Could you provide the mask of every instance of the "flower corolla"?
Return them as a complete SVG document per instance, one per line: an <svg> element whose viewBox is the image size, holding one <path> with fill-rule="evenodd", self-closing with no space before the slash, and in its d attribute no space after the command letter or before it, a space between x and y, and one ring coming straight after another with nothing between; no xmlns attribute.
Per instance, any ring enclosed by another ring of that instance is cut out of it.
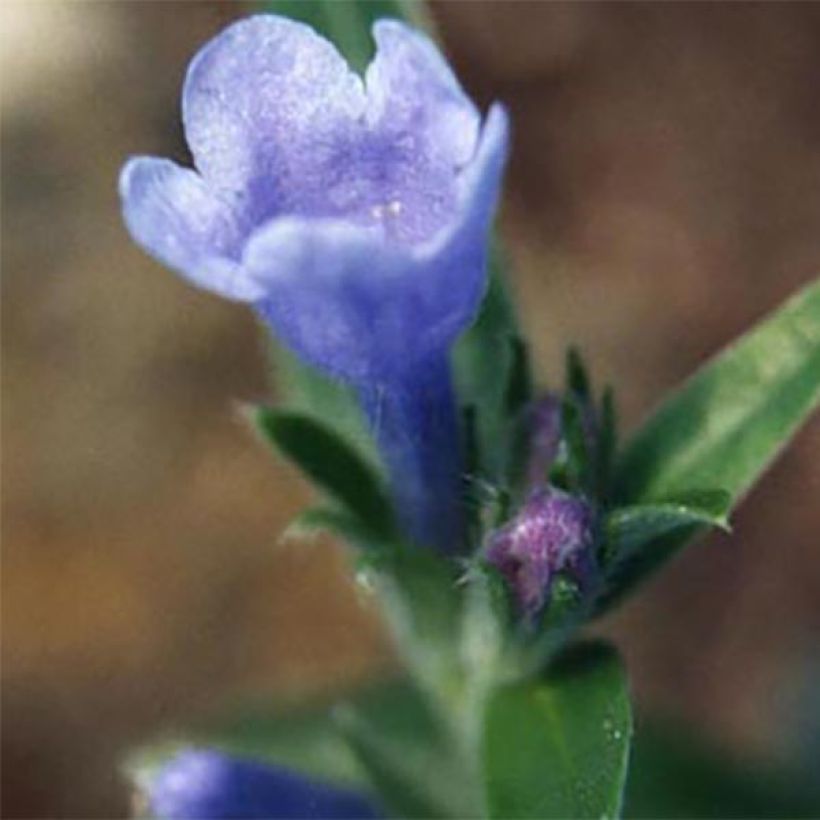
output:
<svg viewBox="0 0 820 820"><path fill-rule="evenodd" d="M119 183L125 219L133 238L150 253L197 285L234 300L251 303L280 339L301 358L331 374L359 385L391 380L399 372L442 354L473 318L485 290L488 229L494 213L507 146L507 118L501 106L493 105L484 122L431 40L396 20L380 20L372 28L377 51L363 78L352 71L333 45L306 25L275 15L256 15L231 25L200 50L189 66L182 94L182 119L194 170L154 157L133 157L123 169Z"/></svg>

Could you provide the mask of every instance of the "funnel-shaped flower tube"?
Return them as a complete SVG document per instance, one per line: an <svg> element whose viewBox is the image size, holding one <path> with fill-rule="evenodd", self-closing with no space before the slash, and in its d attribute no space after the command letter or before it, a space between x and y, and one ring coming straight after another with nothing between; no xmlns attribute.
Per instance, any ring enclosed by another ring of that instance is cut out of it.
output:
<svg viewBox="0 0 820 820"><path fill-rule="evenodd" d="M190 64L183 91L183 122L196 170L184 169L167 160L140 156L127 162L119 181L125 220L137 243L195 284L229 298L251 303L285 345L307 362L355 386L362 397L390 472L396 506L412 538L444 548L453 547L458 537L460 463L447 358L452 341L472 321L484 292L488 233L496 205L508 140L506 115L499 105L492 106L484 123L431 41L396 21L379 21L373 29L377 52L363 79L352 72L333 46L307 26L275 15L261 15L233 24L204 47Z"/></svg>
<svg viewBox="0 0 820 820"><path fill-rule="evenodd" d="M147 806L153 816L165 820L302 820L308 818L323 820L373 820L382 816L366 795L311 780L290 770L229 756L213 750L186 749L180 752L165 764L143 784Z"/></svg>

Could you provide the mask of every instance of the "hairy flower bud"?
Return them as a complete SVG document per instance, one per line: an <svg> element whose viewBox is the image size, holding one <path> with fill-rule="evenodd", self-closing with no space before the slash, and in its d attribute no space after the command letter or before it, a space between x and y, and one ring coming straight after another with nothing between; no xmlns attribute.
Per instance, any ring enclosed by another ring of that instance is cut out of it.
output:
<svg viewBox="0 0 820 820"><path fill-rule="evenodd" d="M595 562L591 552L593 541L593 515L591 506L585 500L549 486L543 486L532 491L516 515L500 529L491 534L487 544L485 555L487 561L498 569L510 586L522 612L528 616L535 616L548 600L551 583L558 572L566 572L583 586Z"/></svg>

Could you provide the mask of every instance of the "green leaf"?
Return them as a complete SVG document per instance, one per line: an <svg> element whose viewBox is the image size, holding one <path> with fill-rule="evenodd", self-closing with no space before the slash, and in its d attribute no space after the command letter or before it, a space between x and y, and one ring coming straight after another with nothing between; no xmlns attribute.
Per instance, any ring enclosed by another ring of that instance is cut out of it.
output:
<svg viewBox="0 0 820 820"><path fill-rule="evenodd" d="M505 411L508 417L512 418L531 400L533 391L530 364L529 348L526 342L520 337L510 337L512 358L505 396Z"/></svg>
<svg viewBox="0 0 820 820"><path fill-rule="evenodd" d="M192 729L187 736L187 742L219 749L232 754L284 765L327 782L351 787L368 789L368 781L355 755L335 724L332 712L337 703L329 698L301 704L259 702L244 705L228 716L224 716ZM355 696L368 697L380 690L376 687L370 687Z"/></svg>
<svg viewBox="0 0 820 820"><path fill-rule="evenodd" d="M731 504L731 495L721 490L703 490L652 503L625 507L614 510L606 518L603 563L605 580L595 602L595 612L599 614L607 610L641 579L653 571L669 557L670 552L706 527L717 527L729 531L728 514Z"/></svg>
<svg viewBox="0 0 820 820"><path fill-rule="evenodd" d="M565 376L566 392L572 395L583 403L590 399L590 382L587 370L579 350L574 347L570 347L567 352L565 366Z"/></svg>
<svg viewBox="0 0 820 820"><path fill-rule="evenodd" d="M374 49L370 33L373 21L386 17L403 19L419 28L430 28L430 23L421 0L311 0L271 0L264 4L267 10L305 22L332 41L346 57L354 68L361 71L369 62Z"/></svg>
<svg viewBox="0 0 820 820"><path fill-rule="evenodd" d="M556 464L564 470L567 489L573 491L591 491L591 455L589 450L582 408L575 394L567 394L563 399L561 407L561 428L566 448L566 461L559 460Z"/></svg>
<svg viewBox="0 0 820 820"><path fill-rule="evenodd" d="M477 789L471 785L460 756L447 729L447 722L434 711L419 691L409 685L384 689L367 698L359 698L334 710L335 719L382 798L396 816L419 818L460 818L477 816L480 808L476 799Z"/></svg>
<svg viewBox="0 0 820 820"><path fill-rule="evenodd" d="M488 809L491 818L611 818L618 815L626 776L632 723L624 671L614 649L603 643L574 646L553 663L541 680L525 682L500 689L491 698L487 709L483 752Z"/></svg>
<svg viewBox="0 0 820 820"><path fill-rule="evenodd" d="M392 542L388 541L367 523L345 509L317 506L302 511L291 521L284 535L285 539L292 536L296 538L312 535L323 531L340 538L352 545L363 549L376 551L390 549Z"/></svg>
<svg viewBox="0 0 820 820"><path fill-rule="evenodd" d="M518 368L518 382L520 386L529 382L528 363L521 359L516 363L514 341L521 338L516 317L504 280L505 262L498 247L494 245L492 251L488 289L475 322L458 340L453 351L453 369L457 392L462 406L472 407L475 414L475 444L480 463L480 474L484 479L499 480L506 465L506 439L508 432L508 400L512 369Z"/></svg>
<svg viewBox="0 0 820 820"><path fill-rule="evenodd" d="M704 490L652 503L619 508L608 515L605 523L607 544L613 560L618 561L632 558L646 545L658 538L693 525L714 526L729 530L727 517L732 500L728 493L720 490Z"/></svg>
<svg viewBox="0 0 820 820"><path fill-rule="evenodd" d="M263 437L303 470L312 481L340 503L381 537L392 538L395 531L390 503L378 478L370 468L344 440L319 422L305 415L256 406L250 410L251 421Z"/></svg>
<svg viewBox="0 0 820 820"><path fill-rule="evenodd" d="M801 423L808 417L820 400L820 280L816 281L713 359L661 405L628 444L617 463L615 484L620 502L633 503L682 492L701 486L722 487L737 501L769 465Z"/></svg>

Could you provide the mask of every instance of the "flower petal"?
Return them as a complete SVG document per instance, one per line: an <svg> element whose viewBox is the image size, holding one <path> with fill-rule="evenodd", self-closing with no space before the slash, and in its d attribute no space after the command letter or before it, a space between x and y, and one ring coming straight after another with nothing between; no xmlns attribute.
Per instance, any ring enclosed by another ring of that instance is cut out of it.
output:
<svg viewBox="0 0 820 820"><path fill-rule="evenodd" d="M149 157L137 157L131 159L121 171L119 187L125 222L134 240L160 261L179 272L193 283L228 298L244 301L252 301L259 297L259 291L241 275L238 260L245 232L242 217L230 203L214 195L196 173L167 160Z"/></svg>
<svg viewBox="0 0 820 820"><path fill-rule="evenodd" d="M387 244L377 233L336 220L312 220L284 218L272 222L255 233L249 241L243 261L248 274L266 293L266 297L255 306L282 341L302 358L336 376L358 382L379 378L386 368L399 368L415 351L402 349L409 335L418 335L424 326L424 319L413 306L413 259L396 246Z"/></svg>
<svg viewBox="0 0 820 820"><path fill-rule="evenodd" d="M437 157L452 170L462 166L473 157L479 132L480 114L464 92L444 58L430 39L396 20L380 20L374 24L373 35L377 45L376 56L368 68L365 79L368 101L367 119L373 128L422 139L424 144L418 148L429 157Z"/></svg>
<svg viewBox="0 0 820 820"><path fill-rule="evenodd" d="M409 246L389 241L381 230L363 228L340 220L274 219L251 235L242 262L249 279L267 295L255 305L280 339L299 356L336 376L357 383L392 380L397 370L414 367L418 362L445 350L475 316L486 286L486 260L489 228L497 203L508 138L507 119L502 107L495 105L488 116L476 157L460 179L459 212L448 228L429 243Z"/></svg>
<svg viewBox="0 0 820 820"><path fill-rule="evenodd" d="M183 90L183 122L196 167L210 183L236 191L264 175L268 185L282 191L301 186L300 171L315 165L328 138L357 119L363 111L364 99L361 79L352 72L334 46L306 25L275 15L256 15L229 26L200 51L189 66ZM250 192L267 207L276 196L275 190Z"/></svg>
<svg viewBox="0 0 820 820"><path fill-rule="evenodd" d="M459 177L458 205L455 210L456 216L446 231L420 251L422 268L431 273L423 285L434 297L438 306L439 324L427 332L449 344L473 320L487 286L487 256L492 224L498 205L502 178L509 147L509 121L504 107L495 103L490 109L483 127L475 157ZM451 273L446 279L435 276L434 259Z"/></svg>

